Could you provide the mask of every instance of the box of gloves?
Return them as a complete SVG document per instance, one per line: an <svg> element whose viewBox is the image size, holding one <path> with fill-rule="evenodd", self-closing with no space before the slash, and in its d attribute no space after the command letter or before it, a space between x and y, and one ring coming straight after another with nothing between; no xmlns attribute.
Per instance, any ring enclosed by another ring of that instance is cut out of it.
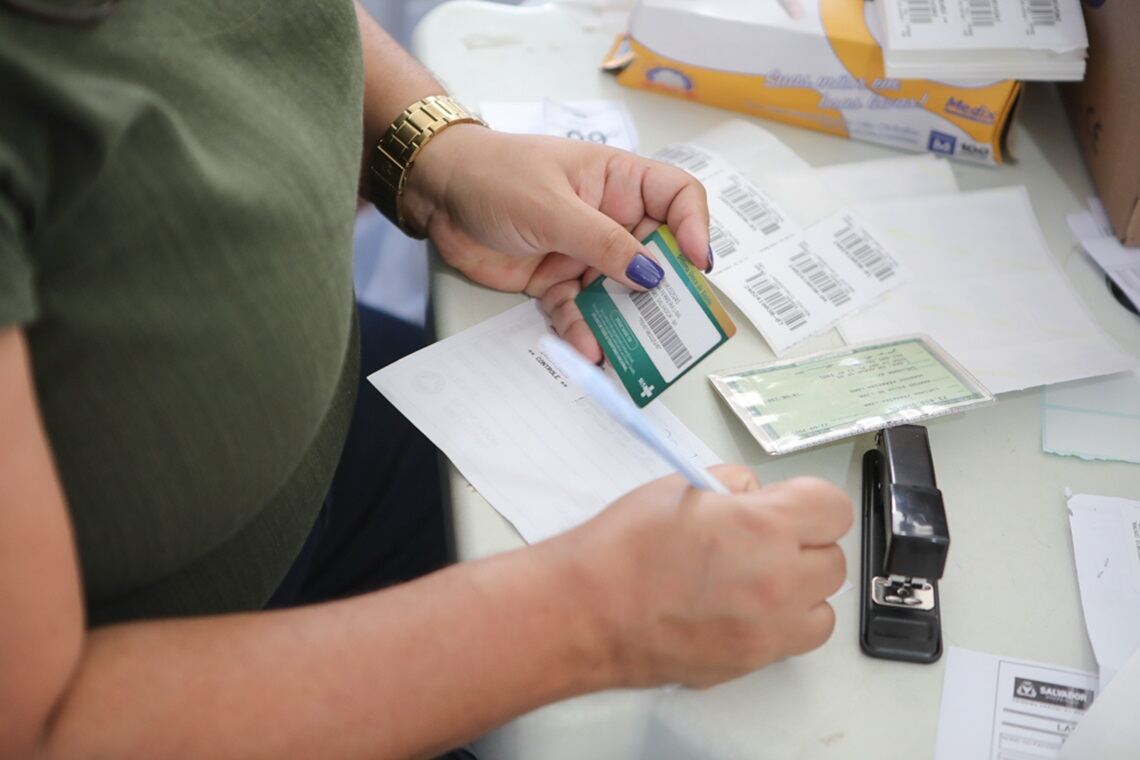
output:
<svg viewBox="0 0 1140 760"><path fill-rule="evenodd" d="M886 77L880 45L879 15L872 2L861 0L638 0L632 11L627 33L618 38L602 64L621 84L842 136L987 165L1001 164L1011 157L1005 139L1022 83L1012 80L966 85L922 79L898 79Z"/></svg>

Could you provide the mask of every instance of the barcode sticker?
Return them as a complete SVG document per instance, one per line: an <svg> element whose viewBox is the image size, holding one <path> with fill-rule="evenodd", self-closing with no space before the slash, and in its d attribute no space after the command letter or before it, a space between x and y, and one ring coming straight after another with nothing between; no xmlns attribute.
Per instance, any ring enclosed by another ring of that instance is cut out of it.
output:
<svg viewBox="0 0 1140 760"><path fill-rule="evenodd" d="M1000 15L997 0L959 0L963 18L966 23L967 34L973 34L974 29L980 27L993 27L1000 21Z"/></svg>
<svg viewBox="0 0 1140 760"><path fill-rule="evenodd" d="M784 220L770 199L749 182L743 181L743 177L736 175L733 182L720 190L719 199L754 230L767 235L773 235L779 231Z"/></svg>
<svg viewBox="0 0 1140 760"><path fill-rule="evenodd" d="M839 277L831 267L818 256L812 253L806 243L800 242L800 252L791 257L790 264L794 272L822 299L838 307L849 302L853 287Z"/></svg>
<svg viewBox="0 0 1140 760"><path fill-rule="evenodd" d="M740 241L728 231L718 222L714 220L710 222L709 237L709 243L714 255L715 260L722 264L739 251Z"/></svg>
<svg viewBox="0 0 1140 760"><path fill-rule="evenodd" d="M938 0L901 0L900 9L903 19L909 23L920 24L929 24L942 16L939 5Z"/></svg>
<svg viewBox="0 0 1140 760"><path fill-rule="evenodd" d="M843 225L833 232L833 242L867 277L873 277L881 283L895 276L898 266L895 260L864 227L859 225L849 214L842 217Z"/></svg>
<svg viewBox="0 0 1140 760"><path fill-rule="evenodd" d="M650 331L664 349L675 368L681 371L692 359L692 355L660 305L657 291L634 292L630 298Z"/></svg>
<svg viewBox="0 0 1140 760"><path fill-rule="evenodd" d="M651 157L656 160L673 165L686 171L695 176L698 180L702 180L716 173L724 171L728 168L727 162L712 151L696 145L687 143L676 143L660 150Z"/></svg>
<svg viewBox="0 0 1140 760"><path fill-rule="evenodd" d="M715 271L723 272L732 267L746 265L749 258L758 256L769 247L801 230L772 199L741 173L728 168L710 174L702 180L708 199L710 219L710 242L716 261Z"/></svg>
<svg viewBox="0 0 1140 760"><path fill-rule="evenodd" d="M807 324L807 312L803 305L791 294L781 281L772 278L763 264L756 264L755 268L756 272L746 279L746 288L761 307L779 324L792 331L802 328Z"/></svg>
<svg viewBox="0 0 1140 760"><path fill-rule="evenodd" d="M1061 10L1057 0L1022 0L1022 7L1026 18L1033 27L1053 27L1061 22Z"/></svg>
<svg viewBox="0 0 1140 760"><path fill-rule="evenodd" d="M873 231L860 216L849 210L843 210L769 247L758 257L741 256L738 264L719 271L715 267L710 278L745 314L760 331L775 353L780 354L806 338L828 329L845 316L871 303L888 290L903 282L907 274L901 263L882 243L882 235Z"/></svg>

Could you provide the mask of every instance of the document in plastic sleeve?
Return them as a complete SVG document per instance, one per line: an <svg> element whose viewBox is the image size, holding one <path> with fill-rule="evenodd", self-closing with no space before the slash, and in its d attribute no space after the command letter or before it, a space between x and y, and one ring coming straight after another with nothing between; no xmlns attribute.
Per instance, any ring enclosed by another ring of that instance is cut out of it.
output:
<svg viewBox="0 0 1140 760"><path fill-rule="evenodd" d="M874 302L883 294L906 280L910 274L897 258L882 245L880 236L855 212L844 210L772 246L760 254L754 249L747 255L721 262L720 258L709 279L743 311L763 335L774 353L780 355L798 343L833 326L842 318Z"/></svg>
<svg viewBox="0 0 1140 760"><path fill-rule="evenodd" d="M860 346L709 375L710 381L762 447L771 454L783 454L838 439L899 424L912 423L992 403L994 397L949 356L923 336L909 336L883 343Z"/></svg>
<svg viewBox="0 0 1140 760"><path fill-rule="evenodd" d="M663 225L642 242L666 272L662 280L654 289L635 292L605 277L598 278L577 296L576 302L613 368L636 404L643 408L703 358L735 334L735 326L702 275L683 255L668 228Z"/></svg>
<svg viewBox="0 0 1140 760"><path fill-rule="evenodd" d="M1016 760L1058 758L1065 741L1092 706L1098 692L1096 675L1089 672L1028 661L1011 659L950 646L945 670L935 760Z"/></svg>

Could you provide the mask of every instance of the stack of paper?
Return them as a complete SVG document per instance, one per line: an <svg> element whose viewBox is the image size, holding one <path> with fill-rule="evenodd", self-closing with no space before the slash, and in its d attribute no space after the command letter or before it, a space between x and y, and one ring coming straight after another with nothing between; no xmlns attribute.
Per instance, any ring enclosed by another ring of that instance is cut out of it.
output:
<svg viewBox="0 0 1140 760"><path fill-rule="evenodd" d="M920 78L966 82L987 82L1006 79L1080 81L1084 76L1088 40L1079 0L878 0L879 15L885 32L883 51L886 74L894 78Z"/></svg>

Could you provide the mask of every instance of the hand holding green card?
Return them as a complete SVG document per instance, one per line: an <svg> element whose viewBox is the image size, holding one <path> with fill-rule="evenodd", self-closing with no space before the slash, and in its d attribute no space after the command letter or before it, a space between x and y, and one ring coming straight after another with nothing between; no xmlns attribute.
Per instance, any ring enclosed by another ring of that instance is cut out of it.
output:
<svg viewBox="0 0 1140 760"><path fill-rule="evenodd" d="M665 276L657 287L649 291L635 292L605 277L595 280L577 296L576 303L629 394L639 407L644 407L702 359L735 334L735 326L700 271L684 257L668 227L661 226L642 242L664 268Z"/></svg>

